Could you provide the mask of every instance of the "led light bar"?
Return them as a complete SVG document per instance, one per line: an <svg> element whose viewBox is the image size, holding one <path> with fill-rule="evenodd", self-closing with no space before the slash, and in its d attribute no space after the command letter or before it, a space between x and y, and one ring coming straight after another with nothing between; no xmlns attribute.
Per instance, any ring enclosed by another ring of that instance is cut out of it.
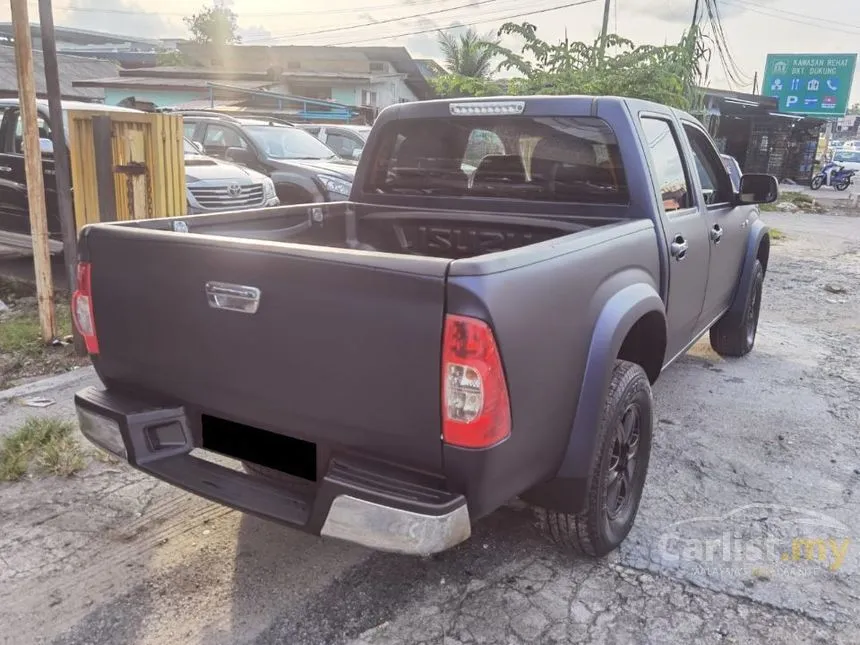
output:
<svg viewBox="0 0 860 645"><path fill-rule="evenodd" d="M459 102L449 104L450 114L457 116L488 115L518 115L523 113L525 105L525 101L497 101L493 102Z"/></svg>

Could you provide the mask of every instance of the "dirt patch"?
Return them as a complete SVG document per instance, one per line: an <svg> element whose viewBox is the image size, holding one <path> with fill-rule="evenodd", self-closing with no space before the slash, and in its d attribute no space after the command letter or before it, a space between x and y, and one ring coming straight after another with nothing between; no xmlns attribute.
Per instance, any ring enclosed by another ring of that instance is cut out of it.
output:
<svg viewBox="0 0 860 645"><path fill-rule="evenodd" d="M76 355L72 344L64 341L72 333L68 294L59 291L55 294L57 325L59 344L46 346L41 339L37 301L33 285L23 281L0 277L0 300L6 305L0 308L0 390L15 386L32 378L54 375L89 364L89 358Z"/></svg>
<svg viewBox="0 0 860 645"><path fill-rule="evenodd" d="M830 211L827 205L816 199L804 193L792 191L785 191L781 193L779 201L775 203L761 205L761 210L765 212L801 212L817 214L822 214Z"/></svg>

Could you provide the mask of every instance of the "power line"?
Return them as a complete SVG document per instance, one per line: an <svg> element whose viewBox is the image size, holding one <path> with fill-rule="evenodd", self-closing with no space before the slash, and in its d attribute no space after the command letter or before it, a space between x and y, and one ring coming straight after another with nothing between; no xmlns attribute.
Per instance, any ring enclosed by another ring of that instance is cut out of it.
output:
<svg viewBox="0 0 860 645"><path fill-rule="evenodd" d="M485 18L480 20L458 24L457 27L465 27L474 26L491 22L503 21L540 14L572 7L594 3L599 0L577 0L579 1L557 5L543 9L530 11L494 18ZM397 34L386 34L385 40L434 32L438 32L441 28L435 27L433 28ZM378 37L346 42L330 43L326 46L349 46L373 41L380 39Z"/></svg>
<svg viewBox="0 0 860 645"><path fill-rule="evenodd" d="M472 9L499 1L500 0L480 0L477 2L470 2L452 7L427 12L427 11L417 14L413 14L360 24L341 27L336 27L270 37L250 39L244 43L257 42L267 42L280 40L288 38L298 38L308 36L313 36L368 27L374 27L380 25L439 14L462 9Z"/></svg>
<svg viewBox="0 0 860 645"><path fill-rule="evenodd" d="M802 18L805 20L814 20L836 26L854 28L860 30L860 26L851 24L847 24L843 22L830 20L807 14L782 9L778 9L780 15L785 14ZM772 11L774 9L769 6L747 0L731 0L737 4L746 5L749 7L755 7Z"/></svg>
<svg viewBox="0 0 860 645"><path fill-rule="evenodd" d="M393 2L395 3L324 10L285 12L236 12L239 17L286 17L315 16L335 14L342 14L401 8L405 7L403 2ZM56 5L54 10L83 13L132 15L143 15L184 17L192 14L199 9L193 9L186 12L153 12L124 9L89 7L70 5ZM437 5L455 0L426 0L417 4Z"/></svg>
<svg viewBox="0 0 860 645"><path fill-rule="evenodd" d="M822 20L812 16L801 14L795 14L804 18L795 18L782 14L788 12L777 13L771 12L761 5L753 5L740 2L736 0L721 0L723 3L743 8L749 11L773 18L802 25L827 29L853 35L860 33L860 26L840 24L822 24L809 21ZM854 29L853 30L845 29L846 26Z"/></svg>

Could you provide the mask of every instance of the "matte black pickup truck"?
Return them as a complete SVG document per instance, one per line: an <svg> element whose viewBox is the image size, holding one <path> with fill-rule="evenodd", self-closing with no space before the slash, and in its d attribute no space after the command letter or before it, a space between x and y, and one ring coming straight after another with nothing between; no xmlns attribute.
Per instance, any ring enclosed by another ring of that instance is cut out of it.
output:
<svg viewBox="0 0 860 645"><path fill-rule="evenodd" d="M218 502L307 531L392 551L429 555L468 539L472 523L517 496L534 505L551 538L598 557L622 542L633 524L646 477L653 426L651 386L663 370L709 329L712 346L725 356L743 356L753 348L770 241L755 204L775 201L779 188L771 175L744 175L737 192L711 139L693 117L657 104L611 97L539 97L420 102L389 107L378 116L361 159L349 201L167 219L92 225L81 231L79 283L72 310L104 387L84 389L75 398L84 435L144 472Z"/></svg>

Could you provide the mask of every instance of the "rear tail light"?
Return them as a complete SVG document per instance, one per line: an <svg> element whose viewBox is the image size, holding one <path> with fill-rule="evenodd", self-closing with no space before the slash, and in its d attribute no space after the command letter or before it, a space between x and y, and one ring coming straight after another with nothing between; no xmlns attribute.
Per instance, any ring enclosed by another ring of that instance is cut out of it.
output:
<svg viewBox="0 0 860 645"><path fill-rule="evenodd" d="M448 444L470 448L485 448L499 443L510 435L511 421L508 391L500 355L491 329L485 322L471 317L447 315L445 321L442 355L442 393L443 439Z"/></svg>
<svg viewBox="0 0 860 645"><path fill-rule="evenodd" d="M93 311L93 304L91 284L91 264L86 262L79 262L77 270L77 288L72 297L71 305L73 318L75 325L85 342L88 353L93 354L99 354L99 346L95 326Z"/></svg>

